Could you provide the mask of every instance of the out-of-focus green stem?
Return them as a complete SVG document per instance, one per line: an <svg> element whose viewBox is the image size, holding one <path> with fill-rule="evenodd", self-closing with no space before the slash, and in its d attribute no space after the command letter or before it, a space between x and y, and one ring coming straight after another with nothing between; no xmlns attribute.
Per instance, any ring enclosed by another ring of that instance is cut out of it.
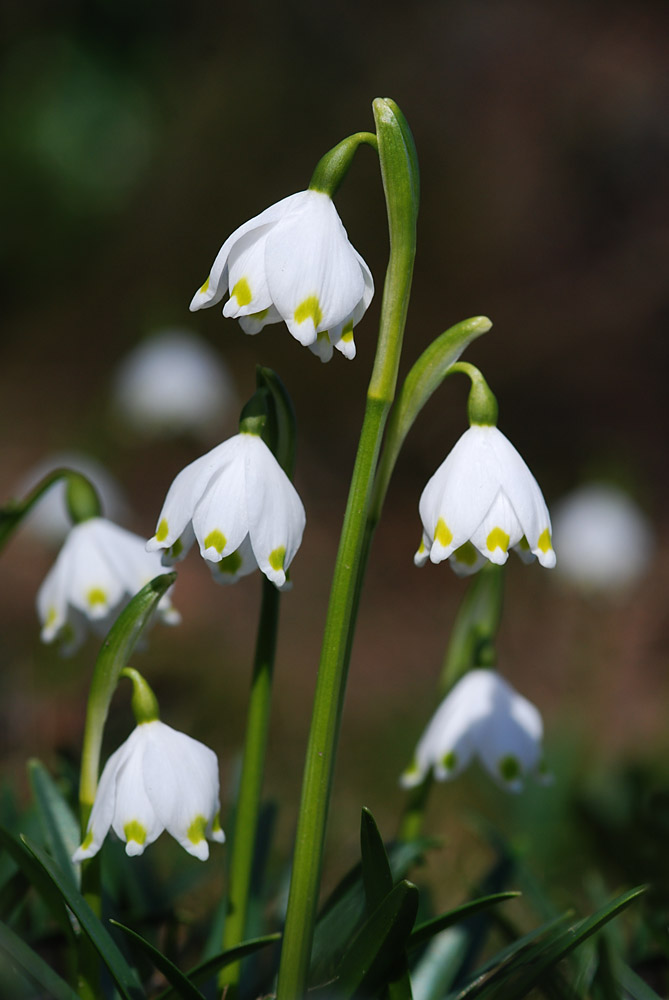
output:
<svg viewBox="0 0 669 1000"><path fill-rule="evenodd" d="M84 475L67 468L58 468L48 474L21 500L11 500L0 509L0 550L2 549L22 520L55 483L65 479L67 485L66 504L75 523L88 517L99 516L101 509L100 502L94 487Z"/></svg>
<svg viewBox="0 0 669 1000"><path fill-rule="evenodd" d="M390 239L390 256L385 282L377 350L337 556L324 635L307 752L293 866L277 991L278 1000L297 1000L305 996L319 888L326 825L354 627L361 587L360 572L371 537L367 522L382 435L395 390L415 254L415 231L418 201L418 177L415 150L409 128L397 106L388 99L377 99L374 103L380 161L388 212Z"/></svg>
<svg viewBox="0 0 669 1000"><path fill-rule="evenodd" d="M273 670L278 630L280 594L272 583L263 576L261 609L248 714L238 799L236 808L228 877L227 908L222 942L224 951L237 946L244 940L257 831L270 712ZM238 962L224 968L219 975L219 987L227 988L226 999L231 1000L239 982L242 964Z"/></svg>

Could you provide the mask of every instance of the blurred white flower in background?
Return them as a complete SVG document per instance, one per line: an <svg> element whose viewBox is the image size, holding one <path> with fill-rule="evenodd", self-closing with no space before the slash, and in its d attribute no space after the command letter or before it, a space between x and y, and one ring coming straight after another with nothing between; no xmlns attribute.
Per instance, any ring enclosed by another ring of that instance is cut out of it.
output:
<svg viewBox="0 0 669 1000"><path fill-rule="evenodd" d="M237 396L232 378L222 358L201 338L189 330L167 329L151 336L132 350L118 366L113 385L113 405L118 418L125 426L144 437L155 437L186 432L201 435L220 429L221 422L237 409Z"/></svg>
<svg viewBox="0 0 669 1000"><path fill-rule="evenodd" d="M106 515L113 521L126 521L129 513L127 502L117 482L96 459L81 453L64 451L52 454L36 465L19 484L13 492L16 497L24 497L48 474L59 468L66 467L85 476L95 487ZM61 545L73 526L66 504L66 481L62 480L53 484L39 500L22 523L19 529L54 547Z"/></svg>
<svg viewBox="0 0 669 1000"><path fill-rule="evenodd" d="M563 578L586 592L620 592L637 582L648 569L653 545L653 533L649 520L632 499L620 488L606 484L590 484L579 488L554 506L554 540L560 555L558 570Z"/></svg>

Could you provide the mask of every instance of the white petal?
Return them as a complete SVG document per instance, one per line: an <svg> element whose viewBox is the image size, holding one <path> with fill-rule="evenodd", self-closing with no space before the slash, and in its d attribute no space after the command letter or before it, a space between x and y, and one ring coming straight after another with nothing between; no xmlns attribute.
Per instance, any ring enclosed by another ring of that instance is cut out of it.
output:
<svg viewBox="0 0 669 1000"><path fill-rule="evenodd" d="M322 363L326 363L330 361L333 355L333 346L331 342L327 331L322 331L317 336L316 340L308 345L311 352L318 356Z"/></svg>
<svg viewBox="0 0 669 1000"><path fill-rule="evenodd" d="M421 567L425 565L429 558L431 543L432 545L432 539L423 532L422 538L418 548L413 558L414 563L417 567Z"/></svg>
<svg viewBox="0 0 669 1000"><path fill-rule="evenodd" d="M212 576L215 582L224 585L235 583L238 579L249 574L258 568L257 564L248 535L247 535L237 550L219 561L209 563Z"/></svg>
<svg viewBox="0 0 669 1000"><path fill-rule="evenodd" d="M168 568L181 561L185 558L195 541L195 534L190 520L178 538L168 549L162 550L160 558L163 566Z"/></svg>
<svg viewBox="0 0 669 1000"><path fill-rule="evenodd" d="M161 724L156 722L139 724L126 742L126 746L131 745L124 761L118 766L116 781L116 800L112 824L112 828L119 838L126 842L126 853L130 856L138 855L161 834L164 828L147 793L145 782L145 754L150 741L151 727Z"/></svg>
<svg viewBox="0 0 669 1000"><path fill-rule="evenodd" d="M182 536L197 506L212 478L229 459L230 454L235 452L237 435L219 445L184 468L175 478L169 489L157 523L156 533L146 544L147 551L154 551L160 549L170 549Z"/></svg>
<svg viewBox="0 0 669 1000"><path fill-rule="evenodd" d="M227 451L225 458L196 507L193 516L193 526L202 557L215 562L232 553L239 547L249 530L246 503L246 454L245 439L250 435L238 435L232 439L234 446Z"/></svg>
<svg viewBox="0 0 669 1000"><path fill-rule="evenodd" d="M271 298L265 272L265 247L267 238L272 228L269 224L256 228L239 239L231 251L228 263L230 298L223 307L223 316L235 318L256 313L269 308L271 304Z"/></svg>
<svg viewBox="0 0 669 1000"><path fill-rule="evenodd" d="M203 860L209 855L205 834L219 810L219 775L216 755L205 745L157 721L153 725L144 758L144 786L162 826L190 853Z"/></svg>
<svg viewBox="0 0 669 1000"><path fill-rule="evenodd" d="M45 578L39 589L36 600L38 615L42 625L41 637L44 642L50 642L54 640L66 623L68 618L68 610L66 586L70 562L67 545L63 545L55 563Z"/></svg>
<svg viewBox="0 0 669 1000"><path fill-rule="evenodd" d="M449 558L449 564L457 576L466 577L474 574L480 570L487 561L474 546L471 542L466 542L464 545L454 551Z"/></svg>
<svg viewBox="0 0 669 1000"><path fill-rule="evenodd" d="M518 792L522 787L522 776L537 769L542 755L541 744L543 729L540 713L529 701L520 695L494 671L490 671L493 684L490 691L489 717L480 730L478 752L484 765L494 779L509 790ZM505 764L511 769L505 775Z"/></svg>
<svg viewBox="0 0 669 1000"><path fill-rule="evenodd" d="M106 558L104 536L106 522L100 518L92 518L75 526L68 537L67 543L70 551L69 577L66 583L68 603L82 612L90 619L103 618L120 603L124 596L124 587Z"/></svg>
<svg viewBox="0 0 669 1000"><path fill-rule="evenodd" d="M247 435L246 482L250 540L259 568L278 587L283 586L286 580L285 570L289 567L301 542L306 520L304 508L297 492L270 450L259 437Z"/></svg>
<svg viewBox="0 0 669 1000"><path fill-rule="evenodd" d="M168 571L162 564L160 556L157 552L147 552L145 541L137 535L106 520L98 532L98 544L114 573L122 583L127 594L133 597L147 582Z"/></svg>
<svg viewBox="0 0 669 1000"><path fill-rule="evenodd" d="M201 308L212 306L221 300L228 289L228 258L233 247L244 235L261 226L275 222L292 209L295 204L299 204L302 199L304 192L300 192L284 199L273 205L235 230L225 242L216 257L209 276L203 285L195 294L190 304L190 310L195 311Z"/></svg>
<svg viewBox="0 0 669 1000"><path fill-rule="evenodd" d="M272 300L296 339L306 346L314 341L318 332L335 327L349 316L363 297L366 283L356 253L350 243L329 195L310 191L299 211L293 212L276 225L268 236L266 246L266 273Z"/></svg>
<svg viewBox="0 0 669 1000"><path fill-rule="evenodd" d="M132 751L132 744L128 739L108 758L99 780L94 802L87 826L87 832L82 844L75 852L72 859L75 863L93 856L99 851L112 823L116 801L116 782L119 769Z"/></svg>
<svg viewBox="0 0 669 1000"><path fill-rule="evenodd" d="M275 307L272 305L268 308L256 313L248 315L238 316L239 323L244 333L248 335L255 335L261 331L266 325L274 324L282 322L282 318Z"/></svg>
<svg viewBox="0 0 669 1000"><path fill-rule="evenodd" d="M512 506L505 493L500 489L484 519L471 536L472 543L479 551L484 556L495 564L502 565L507 561L509 548L518 544L523 536L523 531Z"/></svg>

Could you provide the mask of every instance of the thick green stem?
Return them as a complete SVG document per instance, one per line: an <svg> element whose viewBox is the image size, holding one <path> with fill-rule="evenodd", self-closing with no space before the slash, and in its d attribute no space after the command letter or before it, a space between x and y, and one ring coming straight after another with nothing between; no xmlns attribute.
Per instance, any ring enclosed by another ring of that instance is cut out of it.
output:
<svg viewBox="0 0 669 1000"><path fill-rule="evenodd" d="M239 793L236 808L228 877L227 909L222 942L224 951L237 946L244 940L257 831L270 712L273 670L278 630L280 594L271 582L263 578L262 600L243 756ZM241 970L241 962L223 968L219 978L221 988L227 988L226 998L230 999L238 984Z"/></svg>
<svg viewBox="0 0 669 1000"><path fill-rule="evenodd" d="M415 254L415 230L418 201L417 168L412 136L401 113L391 100L381 99L374 102L380 161L388 211L390 238L390 256L386 275L377 350L337 556L324 635L307 752L293 866L277 991L278 1000L298 1000L305 995L318 896L326 826L354 628L361 589L360 567L364 565L372 534L368 527L368 516L383 431L395 390Z"/></svg>
<svg viewBox="0 0 669 1000"><path fill-rule="evenodd" d="M74 524L75 523L101 514L100 502L94 487L84 475L67 468L58 468L46 475L30 492L24 499L19 501L11 500L0 509L0 550L4 546L23 519L54 484L62 480L67 481L66 504Z"/></svg>

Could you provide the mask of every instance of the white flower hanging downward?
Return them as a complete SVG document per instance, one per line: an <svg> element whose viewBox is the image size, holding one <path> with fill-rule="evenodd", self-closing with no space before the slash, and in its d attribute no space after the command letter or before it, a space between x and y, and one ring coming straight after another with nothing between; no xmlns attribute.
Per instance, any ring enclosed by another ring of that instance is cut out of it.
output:
<svg viewBox="0 0 669 1000"><path fill-rule="evenodd" d="M496 782L509 791L521 791L523 777L527 773L542 777L542 747L543 727L541 717L536 707L514 690L496 671L489 669L474 669L467 673L452 689L437 710L418 744L412 766L401 776L401 784L408 788L420 784L432 768L436 780L447 780L459 775L476 756Z"/></svg>
<svg viewBox="0 0 669 1000"><path fill-rule="evenodd" d="M46 643L61 639L64 653L73 652L84 638L87 628L104 636L123 606L151 579L166 572L158 556L146 552L144 539L102 517L91 517L74 526L67 537L54 565L42 583L37 596L37 610L42 625L41 638ZM158 603L158 613L167 624L177 624L181 616L172 606L168 591Z"/></svg>
<svg viewBox="0 0 669 1000"><path fill-rule="evenodd" d="M159 517L155 535L146 543L149 551L164 550L163 561L172 562L182 558L197 538L202 557L214 564L211 571L218 582L233 582L258 567L279 589L286 584L286 572L300 545L305 525L305 512L297 492L269 448L257 434L243 432L229 439L189 465L178 474L171 486Z"/></svg>
<svg viewBox="0 0 669 1000"><path fill-rule="evenodd" d="M477 571L486 559L497 564L506 563L509 548L515 548L525 561L536 556L543 567L552 568L557 561L552 545L550 517L541 491L534 477L516 449L494 424L496 417L496 404L479 371L466 363L458 363L452 370L466 371L474 380L469 402L470 426L428 482L420 498L419 511L423 526L423 538L413 560L420 567L429 559L436 564L448 558L457 573L464 575Z"/></svg>
<svg viewBox="0 0 669 1000"><path fill-rule="evenodd" d="M241 226L225 241L214 262L210 275L192 299L190 311L218 304L228 291L230 296L223 309L224 316L238 318L245 333L256 334L267 324L285 321L292 335L302 344L309 347L325 361L329 360L334 346L349 359L356 355L352 329L363 316L373 297L374 287L372 276L365 262L351 244L330 196L322 191L309 189L285 198Z"/></svg>
<svg viewBox="0 0 669 1000"><path fill-rule="evenodd" d="M125 844L128 856L140 855L166 829L187 852L204 861L209 855L208 839L223 843L225 838L219 822L219 775L216 754L203 744L161 722L157 717L157 702L156 709L140 722L125 742L111 755L103 769L83 842L72 857L75 863L91 857L99 851L110 827ZM147 685L134 670L123 671L140 683Z"/></svg>

